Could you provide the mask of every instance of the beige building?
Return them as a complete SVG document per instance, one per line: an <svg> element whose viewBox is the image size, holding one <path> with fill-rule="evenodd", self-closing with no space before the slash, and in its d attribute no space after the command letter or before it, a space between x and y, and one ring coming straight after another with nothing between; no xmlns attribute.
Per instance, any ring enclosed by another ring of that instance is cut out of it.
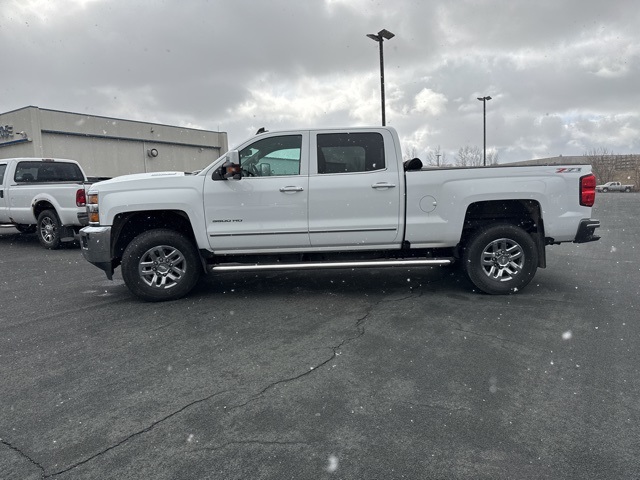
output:
<svg viewBox="0 0 640 480"><path fill-rule="evenodd" d="M0 158L32 157L45 158L65 158L78 160L89 177L112 177L132 173L167 171L192 171L202 169L228 150L227 133L171 126L44 109L33 106L0 114Z"/></svg>

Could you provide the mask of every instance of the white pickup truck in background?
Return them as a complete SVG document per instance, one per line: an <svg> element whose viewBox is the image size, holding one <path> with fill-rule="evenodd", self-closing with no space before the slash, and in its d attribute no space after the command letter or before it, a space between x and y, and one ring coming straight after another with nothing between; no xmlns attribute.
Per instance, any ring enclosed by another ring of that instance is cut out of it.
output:
<svg viewBox="0 0 640 480"><path fill-rule="evenodd" d="M30 158L16 158L12 159L0 159L0 224L12 225L22 233L31 233L36 232L41 245L49 249L57 249L62 242L74 240L74 235L83 226L87 225L87 215L85 205L87 177L78 163L74 160Z"/></svg>
<svg viewBox="0 0 640 480"><path fill-rule="evenodd" d="M596 185L596 191L605 193L610 191L613 192L623 192L628 193L634 191L634 185L628 184L622 184L621 182L611 181L613 182L608 182L602 185Z"/></svg>
<svg viewBox="0 0 640 480"><path fill-rule="evenodd" d="M127 288L144 300L157 301L181 298L195 286L202 272L401 266L412 267L447 265L458 260L473 284L484 293L499 294L515 293L530 282L538 267L546 267L545 247L552 244L595 241L599 221L591 218L596 182L589 166L534 166L425 169L417 158L403 164L398 135L392 127L267 132L249 139L195 175L176 172L129 175L91 185L86 199L90 225L80 230L82 253L87 260L105 271L109 280L119 265Z"/></svg>

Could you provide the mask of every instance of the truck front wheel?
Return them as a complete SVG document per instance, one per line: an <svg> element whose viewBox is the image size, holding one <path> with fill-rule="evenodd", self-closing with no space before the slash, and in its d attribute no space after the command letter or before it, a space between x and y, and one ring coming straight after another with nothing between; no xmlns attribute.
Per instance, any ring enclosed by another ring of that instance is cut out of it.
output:
<svg viewBox="0 0 640 480"><path fill-rule="evenodd" d="M536 272L538 264L538 252L533 238L521 228L511 224L498 224L488 226L477 231L471 237L464 250L463 264L467 274L472 283L483 292L491 294L508 294L517 292L526 286L532 279Z"/></svg>
<svg viewBox="0 0 640 480"><path fill-rule="evenodd" d="M40 244L44 247L48 249L54 250L59 248L61 243L61 223L55 211L50 209L42 211L38 216L37 221L37 231Z"/></svg>
<svg viewBox="0 0 640 480"><path fill-rule="evenodd" d="M201 273L201 266L198 253L192 242L180 233L166 229L157 229L145 232L134 238L125 250L121 261L123 278L130 291L141 299L154 302L178 299L188 294L197 283Z"/></svg>

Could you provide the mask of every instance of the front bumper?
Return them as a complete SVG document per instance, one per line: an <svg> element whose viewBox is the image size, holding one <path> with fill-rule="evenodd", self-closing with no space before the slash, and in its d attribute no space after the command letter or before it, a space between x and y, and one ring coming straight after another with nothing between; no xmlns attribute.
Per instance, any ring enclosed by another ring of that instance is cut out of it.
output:
<svg viewBox="0 0 640 480"><path fill-rule="evenodd" d="M595 219L583 219L580 223L578 229L575 239L574 238L574 243L585 243L598 240L602 237L595 235L595 229L600 227L600 221Z"/></svg>
<svg viewBox="0 0 640 480"><path fill-rule="evenodd" d="M80 239L82 254L86 260L104 271L108 279L112 280L114 268L113 267L111 252L111 227L95 227L90 226L80 229Z"/></svg>

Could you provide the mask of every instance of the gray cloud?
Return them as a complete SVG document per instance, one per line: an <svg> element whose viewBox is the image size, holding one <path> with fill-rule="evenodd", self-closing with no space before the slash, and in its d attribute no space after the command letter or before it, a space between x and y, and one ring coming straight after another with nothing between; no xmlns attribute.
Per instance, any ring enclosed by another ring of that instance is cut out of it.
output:
<svg viewBox="0 0 640 480"><path fill-rule="evenodd" d="M398 129L404 144L422 154L439 144L451 160L461 146L482 144L482 105L474 97L489 94L494 98L487 105L487 147L497 150L502 161L522 160L542 156L580 154L594 146L603 146L617 153L640 152L640 91L636 86L640 65L640 11L632 0L502 1L494 0L430 1L394 0L272 0L266 3L247 0L188 0L179 2L142 0L59 0L55 2L4 0L0 16L0 41L5 51L0 112L27 105L227 131L233 145L263 125L271 130L298 127L379 124L378 45L364 36L386 27L397 36L384 44L388 123Z"/></svg>

